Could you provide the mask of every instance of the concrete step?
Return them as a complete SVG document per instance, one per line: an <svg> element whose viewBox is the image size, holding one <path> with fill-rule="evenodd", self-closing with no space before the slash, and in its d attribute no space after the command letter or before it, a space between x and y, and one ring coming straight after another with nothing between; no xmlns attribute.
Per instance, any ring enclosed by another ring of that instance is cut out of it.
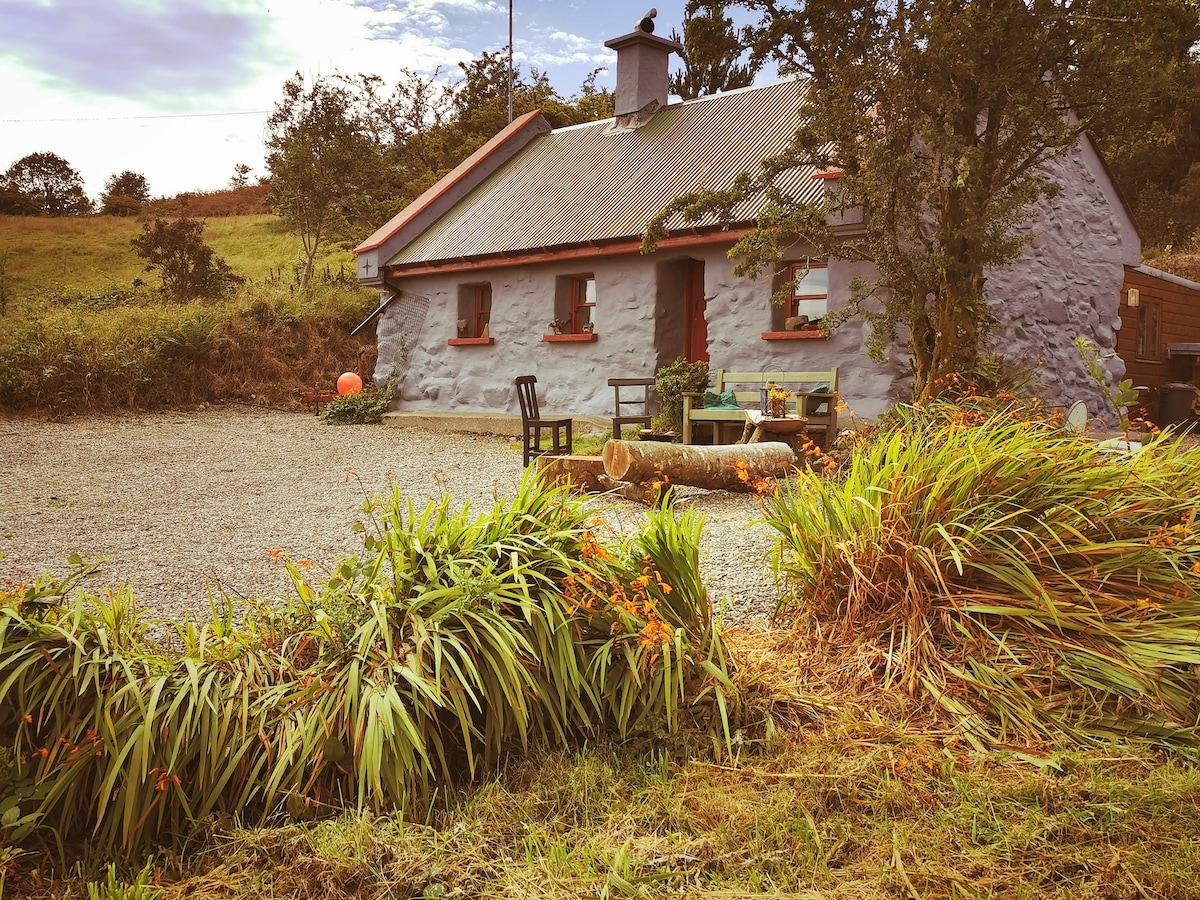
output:
<svg viewBox="0 0 1200 900"><path fill-rule="evenodd" d="M517 438L522 436L521 419L519 414L469 412L449 412L394 410L383 414L383 424L389 427L419 427L433 432L488 434ZM588 415L573 415L573 435L611 432L611 420L605 417Z"/></svg>

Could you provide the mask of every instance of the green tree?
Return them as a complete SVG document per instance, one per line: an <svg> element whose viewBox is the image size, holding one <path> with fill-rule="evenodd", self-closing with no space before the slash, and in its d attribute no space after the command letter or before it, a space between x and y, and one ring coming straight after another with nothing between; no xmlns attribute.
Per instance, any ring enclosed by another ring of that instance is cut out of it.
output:
<svg viewBox="0 0 1200 900"><path fill-rule="evenodd" d="M1125 26L1128 3L1111 0L1106 8L1098 5L1091 11L1093 16L1106 16L1107 29L1095 28L1095 39L1103 42L1103 51L1125 59L1132 76L1119 112L1093 120L1089 129L1104 154L1119 187L1133 208L1145 243L1149 248L1184 240L1200 228L1200 209L1193 186L1200 175L1200 58L1200 3L1195 0L1145 0L1139 5L1143 17L1151 16L1148 26L1131 33Z"/></svg>
<svg viewBox="0 0 1200 900"><path fill-rule="evenodd" d="M756 58L776 58L783 72L806 75L805 114L791 149L725 190L680 197L649 224L646 246L649 250L677 214L690 223L713 212L728 222L741 199L765 191L771 200L755 231L734 245L738 272L753 275L774 267L787 247L804 242L817 254L873 262L876 274L871 283L858 283L846 308L827 317L829 328L857 314L873 325L869 351L877 358L896 345L910 352L917 400L938 394L954 375L975 374L981 344L993 323L984 295L985 271L1016 259L1025 243L1016 226L1030 219L1034 202L1058 190L1043 174L1043 164L1073 148L1083 131L1124 104L1137 85L1137 59L1105 49L1110 40L1136 41L1157 23L1149 4L1115 18L1101 0L815 0L792 3L746 0L743 5L763 16L751 35ZM804 203L778 186L778 175L803 164L842 171L826 204ZM864 234L843 238L830 226L830 212L866 209Z"/></svg>
<svg viewBox="0 0 1200 900"><path fill-rule="evenodd" d="M507 54L503 52L484 52L479 59L459 64L463 77L453 93L452 127L469 153L507 126L508 70ZM554 89L546 73L533 66L525 73L519 66L513 71L513 118L537 109L541 111L551 126L556 128L578 123L582 120L577 110Z"/></svg>
<svg viewBox="0 0 1200 900"><path fill-rule="evenodd" d="M233 273L223 258L216 256L214 250L203 241L204 222L196 219L181 218L173 222L158 219L152 224L143 224L142 234L132 239L130 243L136 254L146 261L146 271L157 271L161 277L164 293L179 300L220 297L237 284L244 282L244 278Z"/></svg>
<svg viewBox="0 0 1200 900"><path fill-rule="evenodd" d="M234 165L234 173L231 178L230 183L230 188L236 190L247 187L249 183L249 176L252 170L248 164L243 163L239 163Z"/></svg>
<svg viewBox="0 0 1200 900"><path fill-rule="evenodd" d="M729 4L723 0L689 0L685 7L682 36L672 28L671 39L683 44L684 68L669 77L670 92L687 100L727 90L750 86L765 60L760 57L750 57L747 43L748 29L736 30L733 21L725 14Z"/></svg>
<svg viewBox="0 0 1200 900"><path fill-rule="evenodd" d="M482 58L461 65L462 81L450 83L437 72L427 77L405 69L390 89L379 77L360 75L350 83L360 117L370 137L374 156L367 182L369 186L347 210L348 219L356 225L376 228L507 125L507 60L502 54L485 53ZM582 123L612 116L614 95L606 89L595 88L597 69L588 75L578 93L566 101L554 90L545 74L534 69L528 76L517 69L514 94L514 114L518 116L539 108L553 127Z"/></svg>
<svg viewBox="0 0 1200 900"><path fill-rule="evenodd" d="M311 280L318 250L325 243L348 232L353 210L363 207L376 152L351 81L336 73L329 76L316 76L309 84L298 71L284 86L284 96L268 119L267 155L266 162L270 177L269 202L276 213L300 232L304 255L300 286L306 290Z"/></svg>
<svg viewBox="0 0 1200 900"><path fill-rule="evenodd" d="M150 200L150 192L148 182L144 175L128 170L112 176L106 182L101 197L101 213L121 216L136 215L142 205Z"/></svg>
<svg viewBox="0 0 1200 900"><path fill-rule="evenodd" d="M452 87L436 72L431 76L425 76L404 68L390 89L378 76L359 75L353 84L375 153L369 189L362 197L362 202L353 212L353 219L371 228L377 227L418 196L466 155L448 128L452 113Z"/></svg>
<svg viewBox="0 0 1200 900"><path fill-rule="evenodd" d="M39 214L52 216L84 215L91 212L92 204L85 192L81 175L63 158L47 151L28 155L13 163L5 173L4 186L30 198Z"/></svg>
<svg viewBox="0 0 1200 900"><path fill-rule="evenodd" d="M0 214L11 215L38 216L42 212L34 198L22 192L16 188L0 182Z"/></svg>

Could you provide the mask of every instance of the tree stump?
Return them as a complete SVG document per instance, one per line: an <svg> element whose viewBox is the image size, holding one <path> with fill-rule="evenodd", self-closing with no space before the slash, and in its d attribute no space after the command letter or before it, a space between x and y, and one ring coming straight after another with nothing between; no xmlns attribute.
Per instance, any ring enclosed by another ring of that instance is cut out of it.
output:
<svg viewBox="0 0 1200 900"><path fill-rule="evenodd" d="M611 477L622 481L646 484L666 476L670 483L713 489L747 492L753 490L753 483L756 479L785 477L796 463L792 449L787 444L774 442L740 445L703 446L609 440L602 450L605 473ZM751 484L745 482L739 471L744 471ZM744 463L744 468L740 470L736 463Z"/></svg>

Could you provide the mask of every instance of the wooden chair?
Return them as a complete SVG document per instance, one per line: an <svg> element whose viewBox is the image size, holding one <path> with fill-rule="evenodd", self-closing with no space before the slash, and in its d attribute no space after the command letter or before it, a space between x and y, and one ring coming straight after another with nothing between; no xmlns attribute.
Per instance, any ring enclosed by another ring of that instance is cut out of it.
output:
<svg viewBox="0 0 1200 900"><path fill-rule="evenodd" d="M626 424L641 423L644 428L651 428L651 392L656 382L656 378L610 378L607 383L614 388L614 415L612 419L613 439L620 440L622 426ZM621 394L622 388L637 395L632 399L622 399ZM641 410L635 413L622 413L622 406Z"/></svg>
<svg viewBox="0 0 1200 900"><path fill-rule="evenodd" d="M517 389L521 412L523 432L524 464L527 468L532 458L543 454L558 455L570 455L572 451L572 418L543 419L540 414L535 386L537 382L536 375L518 376L514 381ZM548 431L551 436L551 447L545 450L541 449L541 439L543 431ZM561 442L565 433L565 445Z"/></svg>

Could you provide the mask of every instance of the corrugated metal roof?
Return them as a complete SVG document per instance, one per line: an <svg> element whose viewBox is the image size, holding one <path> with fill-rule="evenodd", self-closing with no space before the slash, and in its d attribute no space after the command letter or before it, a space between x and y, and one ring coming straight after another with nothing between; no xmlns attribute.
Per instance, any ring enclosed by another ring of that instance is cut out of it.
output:
<svg viewBox="0 0 1200 900"><path fill-rule="evenodd" d="M390 260L389 266L474 257L641 236L649 220L676 197L692 191L727 187L740 172L756 172L762 159L787 149L799 120L801 83L788 81L757 88L747 88L662 108L647 124L636 129L614 132L612 119L553 131L535 139ZM803 200L819 200L824 184L811 178L815 169L803 167L787 172L779 181L781 187ZM764 201L750 200L737 210L737 221L752 221Z"/></svg>

